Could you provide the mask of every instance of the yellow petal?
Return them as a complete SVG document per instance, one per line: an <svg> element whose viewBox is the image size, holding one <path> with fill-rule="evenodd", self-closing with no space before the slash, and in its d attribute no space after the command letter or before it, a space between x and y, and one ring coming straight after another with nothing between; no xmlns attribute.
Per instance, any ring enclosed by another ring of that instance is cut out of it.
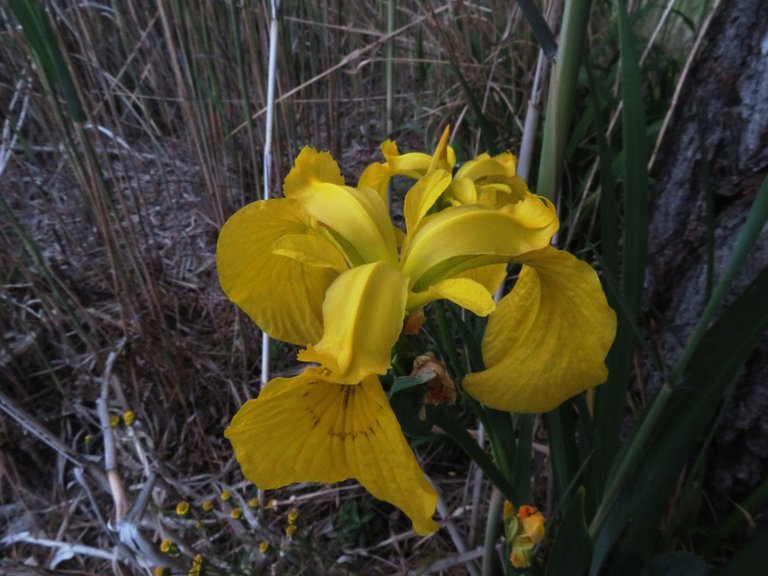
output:
<svg viewBox="0 0 768 576"><path fill-rule="evenodd" d="M382 152L393 175L402 175L417 179L428 170L432 160L431 156L425 153L416 152L400 154L395 141L388 140L381 144Z"/></svg>
<svg viewBox="0 0 768 576"><path fill-rule="evenodd" d="M421 291L445 278L451 277L477 266L505 262L523 254L546 247L559 224L552 203L545 203L531 193L524 200L500 209L491 209L476 205L452 207L426 217L406 246L401 257L403 274L411 278L412 291ZM478 260L478 256L486 257Z"/></svg>
<svg viewBox="0 0 768 576"><path fill-rule="evenodd" d="M455 164L456 160L455 152L448 144L450 137L450 125L445 127L440 139L434 151L428 169L428 173L438 169L451 173Z"/></svg>
<svg viewBox="0 0 768 576"><path fill-rule="evenodd" d="M356 479L375 497L395 505L409 516L417 533L426 534L439 528L432 518L437 502L435 490L425 477L400 429L398 422L376 377L368 377L357 387L324 381L320 370L309 368L303 374L291 379L278 378L270 382L256 399L246 403L233 419L225 434L232 444L245 476L261 489L277 488L296 482L312 482L333 483L352 478Z"/></svg>
<svg viewBox="0 0 768 576"><path fill-rule="evenodd" d="M478 202L478 192L474 182L471 179L465 178L463 179L454 179L446 196L449 200L453 200L458 204L474 204Z"/></svg>
<svg viewBox="0 0 768 576"><path fill-rule="evenodd" d="M326 290L339 274L334 269L309 266L295 259L273 253L273 247L286 235L306 233L310 228L293 200L275 199L249 204L233 215L221 229L217 246L217 269L221 285L226 295L253 319L259 327L274 338L301 345L317 342L322 334L322 304Z"/></svg>
<svg viewBox="0 0 768 576"><path fill-rule="evenodd" d="M432 301L446 299L451 301L479 316L488 316L495 308L493 296L483 285L468 278L454 278L441 281L431 286L425 291L409 294L407 307L409 311L417 309Z"/></svg>
<svg viewBox="0 0 768 576"><path fill-rule="evenodd" d="M288 257L299 261L310 266L330 268L340 273L349 268L343 254L333 242L316 230L311 230L304 234L288 234L275 241L272 248L274 254Z"/></svg>
<svg viewBox="0 0 768 576"><path fill-rule="evenodd" d="M464 204L477 202L489 207L500 208L508 204L518 202L525 199L530 193L525 182L516 173L516 157L508 152L492 157L485 153L466 163L458 170L451 185L445 195L446 199L457 201Z"/></svg>
<svg viewBox="0 0 768 576"><path fill-rule="evenodd" d="M321 340L316 344L300 352L298 358L303 361L319 363L333 374L334 381L353 385L369 374L385 374L389 368L391 351L402 330L407 296L407 279L395 268L383 262L377 262L349 270L340 275L328 289L323 306L324 331Z"/></svg>
<svg viewBox="0 0 768 576"><path fill-rule="evenodd" d="M387 190L388 185L393 175L389 167L386 163L377 163L370 164L365 168L358 181L357 187L375 190L382 200L386 200Z"/></svg>
<svg viewBox="0 0 768 576"><path fill-rule="evenodd" d="M460 180L466 178L476 181L488 177L513 177L516 173L516 161L514 156L510 153L505 153L492 157L485 153L463 164L461 168L456 172L455 179Z"/></svg>
<svg viewBox="0 0 768 576"><path fill-rule="evenodd" d="M456 276L461 277L468 278L481 284L491 294L495 294L499 287L505 279L507 275L507 264L498 264L470 269Z"/></svg>
<svg viewBox="0 0 768 576"><path fill-rule="evenodd" d="M404 212L406 223L406 228L409 232L414 230L422 218L424 217L451 182L451 175L447 172L443 170L436 170L418 180L405 196L404 208Z"/></svg>
<svg viewBox="0 0 768 576"><path fill-rule="evenodd" d="M542 412L550 410L571 397L606 380L607 372L604 361L616 333L616 315L608 305L597 274L590 266L566 252L549 247L521 258L524 266L513 291L503 298L489 320L482 347L486 370L468 375L464 381L464 389L482 403L496 409L519 412Z"/></svg>
<svg viewBox="0 0 768 576"><path fill-rule="evenodd" d="M311 147L304 147L296 158L294 166L284 181L283 192L285 197L298 198L312 191L313 187L319 184L328 183L343 186L345 183L338 165L329 152L320 152Z"/></svg>
<svg viewBox="0 0 768 576"><path fill-rule="evenodd" d="M384 202L375 192L368 188L359 189L328 184L320 184L313 187L312 192L301 199L301 207L307 214L326 226L344 251L353 266L366 262L385 261L395 265L397 259L397 239Z"/></svg>

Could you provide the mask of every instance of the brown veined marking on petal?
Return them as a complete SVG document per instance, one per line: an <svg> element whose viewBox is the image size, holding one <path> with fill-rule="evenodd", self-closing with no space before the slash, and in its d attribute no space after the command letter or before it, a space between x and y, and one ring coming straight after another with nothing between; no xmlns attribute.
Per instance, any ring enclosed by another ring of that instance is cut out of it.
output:
<svg viewBox="0 0 768 576"><path fill-rule="evenodd" d="M350 394L354 392L350 387L346 387L343 389L342 396L342 410L346 410L348 406Z"/></svg>

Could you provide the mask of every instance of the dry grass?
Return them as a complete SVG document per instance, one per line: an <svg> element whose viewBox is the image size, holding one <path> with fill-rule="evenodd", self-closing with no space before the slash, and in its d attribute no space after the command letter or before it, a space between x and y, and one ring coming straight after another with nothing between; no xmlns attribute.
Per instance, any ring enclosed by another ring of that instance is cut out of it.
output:
<svg viewBox="0 0 768 576"><path fill-rule="evenodd" d="M246 501L257 493L242 477L222 432L240 405L257 391L259 352L259 330L224 298L217 284L214 256L218 228L237 207L260 197L269 2L147 2L80 3L70 0L45 2L87 117L83 124L74 120L33 67L30 49L7 9L0 6L0 109L8 111L0 152L0 400L5 416L0 422L0 536L3 550L2 571L46 569L62 574L145 573L163 562L176 573L188 570L195 552L205 555L210 573L347 574L466 573L467 567L446 534L417 539L399 512L368 497L359 486L297 486L266 495L277 500L277 510L249 508ZM332 150L351 180L374 158L389 119L403 148L428 148L445 123L455 124L460 156L484 149L458 69L497 132L499 146L514 148L520 137L537 51L519 12L503 1L443 3L398 2L394 32L387 35L385 4L324 2L283 1L276 117L275 165L272 193L276 193L296 151L305 144ZM438 441L421 451L427 472L436 480L458 533L471 552L482 542L482 528L470 521L474 478L463 455ZM299 530L292 540L285 538L286 512L295 505L300 511ZM276 344L272 366L279 371L290 366L294 351ZM394 42L394 84L385 84L385 47ZM135 424L103 428L103 420L134 411ZM158 547L165 537L178 543L178 555L163 554ZM193 506L188 516L177 517L174 506L183 499ZM388 90L394 102L392 118L385 117ZM234 505L245 510L241 520L229 517ZM228 503L218 499L224 489L234 494ZM487 502L488 486L482 484L480 502ZM215 502L212 512L201 509L207 499ZM260 542L270 543L266 555L258 551Z"/></svg>

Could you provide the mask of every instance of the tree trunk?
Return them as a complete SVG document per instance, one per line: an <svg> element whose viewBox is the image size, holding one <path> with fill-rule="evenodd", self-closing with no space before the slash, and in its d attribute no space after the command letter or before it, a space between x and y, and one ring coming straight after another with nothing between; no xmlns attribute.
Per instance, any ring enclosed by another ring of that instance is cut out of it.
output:
<svg viewBox="0 0 768 576"><path fill-rule="evenodd" d="M729 258L747 214L768 171L768 3L764 0L724 0L716 11L677 98L656 155L652 171L653 177L649 247L650 263L647 277L648 313L654 332L652 336L667 367L674 364L702 311L711 285L708 281L708 256L713 250L715 283ZM727 402L711 449L706 483L708 494L720 513L732 509L731 500L739 502L767 477L768 451L768 336L764 334ZM764 229L723 306L727 306L768 264L768 229ZM648 384L653 391L661 384L661 374L650 369Z"/></svg>

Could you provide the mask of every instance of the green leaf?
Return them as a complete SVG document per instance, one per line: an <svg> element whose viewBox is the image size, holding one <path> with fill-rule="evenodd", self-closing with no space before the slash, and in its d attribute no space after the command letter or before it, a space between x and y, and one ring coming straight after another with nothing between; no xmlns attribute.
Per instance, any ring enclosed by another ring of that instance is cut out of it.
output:
<svg viewBox="0 0 768 576"><path fill-rule="evenodd" d="M593 523L596 551L590 574L601 574L603 562L613 550L614 566L619 566L622 574L631 574L652 548L655 532L664 506L676 488L679 475L716 412L725 390L731 385L768 325L768 269L764 269L721 317L707 332L695 350L677 387L664 387L644 417L637 435L628 444L622 457L634 463L625 473L622 493L615 499L604 501ZM615 551L613 545L620 536L624 543ZM622 536L630 519L634 520Z"/></svg>
<svg viewBox="0 0 768 576"><path fill-rule="evenodd" d="M744 547L740 550L738 554L727 563L714 572L712 576L747 576L763 574L768 563L768 528L765 527L760 529Z"/></svg>
<svg viewBox="0 0 768 576"><path fill-rule="evenodd" d="M407 386L400 389L399 393L390 396L390 404L397 417L403 432L407 435L413 437L420 437L429 434L434 422L435 409L440 407L431 407L425 406L423 401L424 395L423 391L413 386L408 388Z"/></svg>
<svg viewBox="0 0 768 576"><path fill-rule="evenodd" d="M389 391L389 397L391 401L393 396L399 392L424 384L435 378L436 374L432 371L428 370L418 375L406 376L395 378L394 382Z"/></svg>
<svg viewBox="0 0 768 576"><path fill-rule="evenodd" d="M587 570L592 552L592 541L588 532L584 514L585 491L582 487L575 494L569 505L559 529L550 555L545 574L547 576L582 576Z"/></svg>
<svg viewBox="0 0 768 576"><path fill-rule="evenodd" d="M56 35L47 13L42 7L41 3L24 0L10 0L9 6L22 28L25 37L33 53L44 81L51 91L59 91L64 98L69 115L75 122L82 123L87 119L72 77L58 44Z"/></svg>
<svg viewBox="0 0 768 576"><path fill-rule="evenodd" d="M545 56L549 59L553 58L557 52L557 43L554 36L545 19L535 4L530 0L517 0L517 3L532 29L533 33L537 40Z"/></svg>
<svg viewBox="0 0 768 576"><path fill-rule="evenodd" d="M648 157L646 129L646 120L643 103L642 80L635 42L626 9L627 0L620 0L618 4L618 17L620 48L620 59L622 74L622 97L623 101L622 128L624 151L624 180L625 228L624 239L625 253L623 281L624 292L635 316L639 313L647 256L648 212Z"/></svg>
<svg viewBox="0 0 768 576"><path fill-rule="evenodd" d="M670 552L653 558L644 569L640 576L707 576L710 572L710 568L706 562L701 558L693 554L686 552Z"/></svg>
<svg viewBox="0 0 768 576"><path fill-rule="evenodd" d="M596 414L597 462L600 478L604 478L618 448L618 430L624 411L624 403L635 350L635 337L631 326L639 315L647 255L648 213L648 158L645 114L643 107L641 80L636 47L626 9L626 0L618 2L618 18L623 107L622 122L624 157L623 187L624 225L622 272L622 303L627 309L626 315L620 313L616 340L607 360L610 375L608 382L597 390ZM603 229L608 235L607 255L608 273L615 276L617 263L612 244L616 241L613 227L606 219L617 218L616 208L611 187L613 183L606 160L600 163L602 181L607 187L603 207ZM610 302L615 308L619 304L614 297Z"/></svg>

